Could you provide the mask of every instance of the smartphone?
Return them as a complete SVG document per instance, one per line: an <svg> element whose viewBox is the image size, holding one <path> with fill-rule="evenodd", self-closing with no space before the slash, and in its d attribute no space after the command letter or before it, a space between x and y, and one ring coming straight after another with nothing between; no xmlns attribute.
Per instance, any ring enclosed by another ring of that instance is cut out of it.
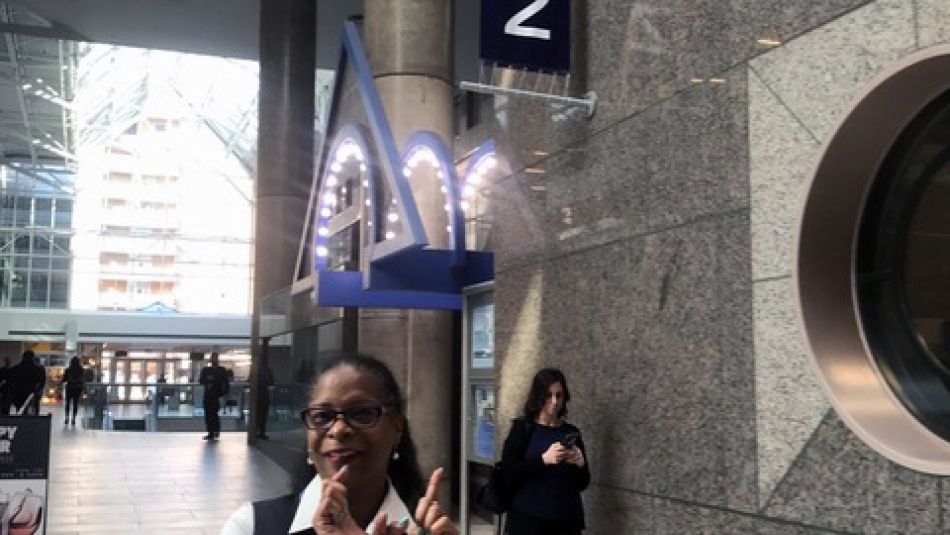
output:
<svg viewBox="0 0 950 535"><path fill-rule="evenodd" d="M560 441L563 446L568 449L572 449L575 445L579 436L579 434L575 432L571 432L566 434L564 438Z"/></svg>

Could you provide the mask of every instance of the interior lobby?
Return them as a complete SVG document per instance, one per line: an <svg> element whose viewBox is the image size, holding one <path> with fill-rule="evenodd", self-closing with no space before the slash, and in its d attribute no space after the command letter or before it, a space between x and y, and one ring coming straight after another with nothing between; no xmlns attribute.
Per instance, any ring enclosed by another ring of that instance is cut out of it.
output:
<svg viewBox="0 0 950 535"><path fill-rule="evenodd" d="M22 0L0 3L0 348L0 369L16 364L28 349L46 369L38 419L49 464L30 477L4 476L3 432L18 416L0 417L0 505L0 530L8 506L42 494L36 533L218 534L245 504L300 492L313 475L315 432L374 425L397 407L424 477L443 467L436 499L461 534L495 534L502 520L477 500L529 404L535 373L556 367L571 387L565 421L579 429L589 481L580 492L584 534L950 533L950 112L950 2L943 0L730 1L658 0L182 0L141 3L106 0ZM320 370L341 354L372 355L390 370L403 397L378 406L375 418L316 403ZM84 369L78 417L72 426L64 404L73 356ZM205 375L214 354L231 389L212 406ZM209 413L220 418L220 438L207 439Z"/></svg>

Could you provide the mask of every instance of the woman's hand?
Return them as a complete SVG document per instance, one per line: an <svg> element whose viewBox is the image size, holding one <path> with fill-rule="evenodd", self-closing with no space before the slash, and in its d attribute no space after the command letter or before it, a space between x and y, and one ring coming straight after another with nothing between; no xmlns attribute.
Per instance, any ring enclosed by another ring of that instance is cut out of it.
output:
<svg viewBox="0 0 950 535"><path fill-rule="evenodd" d="M420 499L415 514L415 521L420 529L410 529L409 535L458 535L458 531L452 521L442 510L437 500L437 494L443 473L443 468L437 468L430 477L424 497Z"/></svg>
<svg viewBox="0 0 950 535"><path fill-rule="evenodd" d="M313 519L313 527L318 535L364 535L364 531L357 525L349 513L347 503L347 490L345 483L347 473L347 466L345 466L339 470L331 477L323 481L321 501Z"/></svg>
<svg viewBox="0 0 950 535"><path fill-rule="evenodd" d="M409 524L408 519L405 519L401 522L388 523L388 515L385 513L380 513L374 521L374 528L371 535L407 535L408 525Z"/></svg>
<svg viewBox="0 0 950 535"><path fill-rule="evenodd" d="M554 465L559 463L564 460L567 453L563 445L559 442L554 442L549 447L542 455L542 460L545 465Z"/></svg>
<svg viewBox="0 0 950 535"><path fill-rule="evenodd" d="M579 467L583 467L586 463L583 452L581 451L579 447L575 446L566 454L566 461Z"/></svg>
<svg viewBox="0 0 950 535"><path fill-rule="evenodd" d="M425 496L419 500L415 516L416 525L409 525L408 521L389 523L386 513L382 513L376 518L372 535L458 535L459 533L449 517L442 511L436 499L438 488L441 482L443 468L437 468L430 477Z"/></svg>

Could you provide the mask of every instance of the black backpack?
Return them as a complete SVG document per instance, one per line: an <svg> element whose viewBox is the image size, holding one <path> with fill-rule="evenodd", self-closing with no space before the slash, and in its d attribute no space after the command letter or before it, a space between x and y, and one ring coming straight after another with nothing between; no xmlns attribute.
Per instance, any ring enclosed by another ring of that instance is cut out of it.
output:
<svg viewBox="0 0 950 535"><path fill-rule="evenodd" d="M502 472L502 463L500 461L495 463L490 473L488 482L478 490L475 500L477 506L493 514L502 515L510 509L511 501L511 497L504 483Z"/></svg>
<svg viewBox="0 0 950 535"><path fill-rule="evenodd" d="M504 468L502 462L498 461L494 465L489 476L488 483L480 488L476 494L475 501L477 506L493 514L500 515L506 513L511 507L512 494L505 482L503 472ZM530 422L519 419L515 421L523 425L526 436L524 448L528 446L534 428ZM523 451L519 454L524 455Z"/></svg>

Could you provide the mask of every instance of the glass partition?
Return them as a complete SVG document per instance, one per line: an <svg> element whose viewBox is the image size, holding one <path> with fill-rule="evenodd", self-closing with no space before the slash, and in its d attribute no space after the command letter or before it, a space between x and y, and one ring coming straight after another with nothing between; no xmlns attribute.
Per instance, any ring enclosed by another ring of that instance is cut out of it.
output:
<svg viewBox="0 0 950 535"><path fill-rule="evenodd" d="M203 388L199 383L165 383L145 382L133 384L125 383L97 383L87 383L80 405L82 428L119 431L204 431ZM220 412L222 431L245 431L248 414L249 384L242 380L230 384L229 393L221 399ZM122 393L130 389L132 397L141 396L144 403L126 403ZM143 363L139 363L144 370L147 366Z"/></svg>
<svg viewBox="0 0 950 535"><path fill-rule="evenodd" d="M488 481L488 477L498 454L496 450L496 380L494 342L494 297L491 283L467 290L464 295L463 320L463 359L462 440L461 479L461 518L462 532L467 533L477 526L491 526L494 521L493 515L478 508L474 502L477 490Z"/></svg>

